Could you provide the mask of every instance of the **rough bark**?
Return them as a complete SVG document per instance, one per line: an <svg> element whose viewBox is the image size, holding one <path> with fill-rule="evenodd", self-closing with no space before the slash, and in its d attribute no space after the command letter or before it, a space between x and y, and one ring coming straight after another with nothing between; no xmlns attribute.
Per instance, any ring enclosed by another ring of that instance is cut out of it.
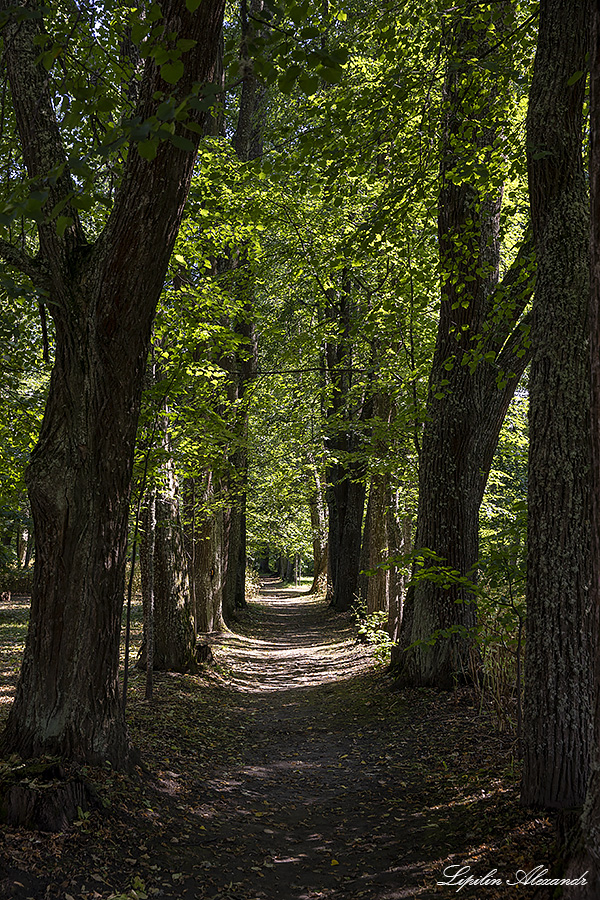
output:
<svg viewBox="0 0 600 900"><path fill-rule="evenodd" d="M589 366L588 347L589 259L589 205L582 156L584 77L569 86L571 75L584 71L589 34L589 4L583 1L575 8L565 0L549 0L541 5L539 35L527 120L529 189L538 268L531 333L534 350L530 379L530 448L529 452L527 617L525 675L523 804L548 808L574 807L583 804L589 774L592 733L592 700L593 633L589 604L591 539L589 522L590 510Z"/></svg>
<svg viewBox="0 0 600 900"><path fill-rule="evenodd" d="M223 600L223 612L226 623L235 618L235 610L245 607L246 537L246 490L248 474L247 430L248 412L243 401L247 386L255 376L257 369L257 334L253 319L253 275L246 246L242 245L233 252L228 263L232 290L239 304L239 311L233 323L233 331L245 338L245 346L233 355L227 367L232 375L229 397L230 403L235 406L234 439L238 445L230 460L232 475L227 488L232 500L230 509L225 512L224 533L226 548L224 555L225 565ZM242 38L240 50L240 68L243 74L242 89L236 129L232 143L238 157L243 163L255 159L262 154L264 88L253 73L250 51L251 42L256 32L256 19L262 12L264 0L252 0L248 17L246 3L242 4Z"/></svg>
<svg viewBox="0 0 600 900"><path fill-rule="evenodd" d="M246 494L248 475L248 410L245 396L247 388L255 376L257 369L258 352L256 331L251 317L252 299L252 281L246 251L242 248L235 264L233 287L240 301L241 311L233 326L235 333L244 337L245 345L242 350L233 354L229 364L231 379L228 397L234 418L232 426L234 442L236 446L229 459L230 474L224 492L230 497L230 505L224 514L224 533L226 545L223 602L223 611L226 623L235 616L235 610L245 607L246 535Z"/></svg>
<svg viewBox="0 0 600 900"><path fill-rule="evenodd" d="M359 574L357 582L357 599L361 604L366 606L369 578L370 560L371 538L373 514L373 504L372 481L367 496L362 535L359 564Z"/></svg>
<svg viewBox="0 0 600 900"><path fill-rule="evenodd" d="M445 106L442 135L438 228L442 282L442 298L419 467L419 501L414 551L424 551L424 561L414 569L418 578L408 592L401 629L400 677L405 683L451 688L457 680L469 679L471 664L471 631L476 621L475 597L463 579L475 580L479 548L479 509L504 416L519 379L528 361L528 352L522 344L522 329L527 323L518 320L531 296L533 281L531 245L527 240L502 283L498 285L500 254L499 228L502 187L492 162L493 149L500 138L506 103L502 82L481 74L472 60L479 54L488 54L490 44L503 34L475 32L465 20L454 29L443 95ZM493 183L473 181L468 167L475 156L486 159ZM440 566L459 573L459 581L432 577ZM494 316L502 303L510 316ZM469 366L479 341L477 366ZM463 181L455 176L466 169ZM433 635L439 636L433 645L428 642Z"/></svg>
<svg viewBox="0 0 600 900"><path fill-rule="evenodd" d="M378 611L389 611L390 571L387 564L388 559L388 528L387 503L389 499L388 478L381 474L372 477L366 511L361 551L359 583L359 595L361 600L365 602L368 614Z"/></svg>
<svg viewBox="0 0 600 900"><path fill-rule="evenodd" d="M72 222L60 236L52 219L39 225L40 254L35 262L19 253L15 259L48 293L47 307L54 320L56 355L40 436L26 473L37 545L30 624L20 678L4 736L4 751L32 755L50 752L96 764L108 760L120 768L129 764L130 749L118 685L119 640L124 588L128 510L134 445L151 326L191 179L195 154L162 142L154 160L143 159L132 145L108 224L93 245L86 241L78 213L69 201L73 187L36 38L43 29L41 17L9 17L4 30L4 51L18 130L29 177L49 186L48 213L60 202ZM173 91L177 99L193 92L194 84L212 79L223 13L223 0L205 0L193 15L182 0L166 0L162 5L166 33L196 42L184 56L185 72ZM146 64L136 113L145 121L156 112L156 94L171 91L151 58ZM45 176L58 165L62 174L49 182ZM34 0L21 4L24 9L39 10ZM2 243L0 254L6 259L7 247Z"/></svg>
<svg viewBox="0 0 600 900"><path fill-rule="evenodd" d="M195 651L196 638L191 600L187 561L184 546L183 531L179 508L178 495L172 483L157 492L156 509L156 527L154 557L155 628L154 669L162 671L195 672L198 667Z"/></svg>
<svg viewBox="0 0 600 900"><path fill-rule="evenodd" d="M353 346L355 322L357 311L352 295L348 272L343 271L339 289L327 291L328 306L325 317L335 325L335 335L326 342L325 354L330 390L326 412L326 426L325 443L330 459L327 469L326 495L328 511L328 595L331 588L330 605L338 611L349 610L357 598L363 518L366 492L366 463L359 453L363 446L364 425L372 410L372 398L367 396L366 388L362 390L360 398L352 397L353 379Z"/></svg>
<svg viewBox="0 0 600 900"><path fill-rule="evenodd" d="M144 621L144 649L139 662L141 668L146 668L145 700L149 701L153 699L153 679L155 652L155 593L154 589L156 532L156 492L153 485L147 496L143 511L144 535L141 548L140 558Z"/></svg>
<svg viewBox="0 0 600 900"><path fill-rule="evenodd" d="M194 518L194 528L190 536L190 544L192 548L192 566L196 604L196 623L197 631L204 634L221 631L224 625L223 614L223 581L224 577L223 554L224 539L223 532L223 508L219 502L215 491L212 473L204 475L203 483L200 478L193 478L193 507L199 507L190 511L189 519Z"/></svg>
<svg viewBox="0 0 600 900"><path fill-rule="evenodd" d="M388 632L391 640L395 642L392 652L391 665L395 666L399 661L398 650L398 644L409 575L409 569L406 562L398 561L391 567L390 575L388 625ZM412 536L413 516L407 511L400 508L398 491L394 496L390 490L387 508L387 528L390 541L390 551L394 556L403 557L408 557L412 549Z"/></svg>
<svg viewBox="0 0 600 900"><path fill-rule="evenodd" d="M224 554L223 553L224 569L223 592L223 615L225 623L229 625L236 620L236 610L243 607L245 600L245 590L243 586L245 582L245 548L242 542L242 514L240 509L234 505L224 510L223 519Z"/></svg>
<svg viewBox="0 0 600 900"><path fill-rule="evenodd" d="M357 473L350 463L343 465L336 465L329 468L327 495L329 515L329 564L333 586L333 594L330 605L339 611L349 610L357 598L363 513L366 492L363 467L359 465Z"/></svg>
<svg viewBox="0 0 600 900"><path fill-rule="evenodd" d="M597 636L600 626L600 2L596 0L592 5L592 36L590 52L590 125L591 255L591 297L589 321L590 327L591 412L591 480L592 488L591 511L591 546L590 627ZM584 885L564 889L564 896L570 900L595 900L600 894L600 690L600 647L595 643L592 676L595 687L594 710L593 764L581 824L581 843L567 848L571 858L566 876L575 879L586 873Z"/></svg>
<svg viewBox="0 0 600 900"><path fill-rule="evenodd" d="M196 639L187 557L180 511L179 491L172 460L168 457L159 474L160 479L153 491L155 514L154 526L145 537L142 548L153 540L151 570L144 565L149 556L147 548L141 555L142 581L142 593L145 606L149 606L152 592L153 616L153 669L157 671L196 672L198 665L195 651ZM138 664L143 668L146 664L146 649L143 644Z"/></svg>
<svg viewBox="0 0 600 900"><path fill-rule="evenodd" d="M390 570L388 566L389 544L388 525L386 509L386 500L388 499L387 480L385 476L378 475L372 484L371 489L373 493L373 519L369 544L370 568L375 573L369 577L367 592L367 613L380 611L388 612L390 600Z"/></svg>
<svg viewBox="0 0 600 900"><path fill-rule="evenodd" d="M67 775L66 771L59 764L46 761L36 762L25 765L20 765L13 770L5 772L0 787L0 819L8 825L46 832L62 832L69 828L78 817L79 811L85 811L98 806L98 798L94 789L83 779Z"/></svg>
<svg viewBox="0 0 600 900"><path fill-rule="evenodd" d="M266 88L254 75L253 68L251 44L257 30L257 22L263 16L264 0L251 0L249 11L246 2L241 2L241 24L242 38L240 50L240 69L243 77L238 118L233 144L237 157L243 161L256 159L263 153L263 125Z"/></svg>
<svg viewBox="0 0 600 900"><path fill-rule="evenodd" d="M314 480L314 489L309 498L309 503L311 519L313 554L313 581L308 593L313 594L326 590L327 582L328 555L327 534L327 515L325 495L318 470L313 464L312 469Z"/></svg>
<svg viewBox="0 0 600 900"><path fill-rule="evenodd" d="M260 551L258 555L257 564L258 572L262 574L270 574L270 567L269 563L270 555L270 549L268 545Z"/></svg>

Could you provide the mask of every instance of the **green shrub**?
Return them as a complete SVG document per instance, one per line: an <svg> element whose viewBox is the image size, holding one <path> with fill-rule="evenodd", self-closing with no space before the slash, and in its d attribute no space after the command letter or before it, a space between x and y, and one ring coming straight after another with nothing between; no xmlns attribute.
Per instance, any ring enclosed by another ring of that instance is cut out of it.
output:
<svg viewBox="0 0 600 900"><path fill-rule="evenodd" d="M387 611L376 611L372 613L367 613L365 601L357 601L352 608L354 620L357 628L357 640L370 645L374 647L374 658L383 665L387 665L390 660L391 648L393 644L387 631L388 615Z"/></svg>

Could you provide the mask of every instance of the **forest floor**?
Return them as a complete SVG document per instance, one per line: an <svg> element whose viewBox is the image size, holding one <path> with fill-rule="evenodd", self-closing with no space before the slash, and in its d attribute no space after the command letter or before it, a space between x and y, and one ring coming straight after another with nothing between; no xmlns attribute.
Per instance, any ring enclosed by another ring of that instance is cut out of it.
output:
<svg viewBox="0 0 600 900"><path fill-rule="evenodd" d="M552 896L548 888L512 884L516 872L546 865L552 852L553 823L520 807L513 735L499 732L490 713L478 706L469 692L439 693L428 690L394 691L386 672L374 662L371 648L358 643L350 615L333 614L324 602L271 580L241 615L235 631L210 637L217 665L196 676L157 674L153 702L143 701L144 675L132 669L128 717L134 742L141 749L144 766L131 777L98 768L82 773L96 786L101 803L63 833L47 834L0 826L0 900L142 900L147 897L183 900L390 900L460 896L489 900L540 899ZM12 693L26 624L25 601L0 610L0 725ZM485 881L477 886L448 883L450 867Z"/></svg>

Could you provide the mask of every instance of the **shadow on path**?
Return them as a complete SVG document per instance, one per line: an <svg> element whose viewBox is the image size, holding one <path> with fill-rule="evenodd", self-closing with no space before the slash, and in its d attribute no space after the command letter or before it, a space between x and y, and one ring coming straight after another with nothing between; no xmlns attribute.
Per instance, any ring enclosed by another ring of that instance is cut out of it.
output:
<svg viewBox="0 0 600 900"><path fill-rule="evenodd" d="M462 865L468 859L475 868L502 864L501 844L510 843L515 794L509 796L491 769L498 764L496 739L477 725L477 713L468 697L459 706L455 695L421 691L394 694L382 671L375 668L369 650L356 642L350 615L333 614L322 600L270 581L241 615L235 632L213 637L212 644L226 677L227 693L220 714L239 734L239 755L234 764L217 765L198 786L193 812L206 837L187 836L183 870L201 869L206 877L178 895L183 900L397 900L456 896L456 888L440 888L437 883L447 865ZM501 892L486 891L485 900L512 900L516 895L504 886ZM466 773L479 770L472 781Z"/></svg>
<svg viewBox="0 0 600 900"><path fill-rule="evenodd" d="M357 676L371 665L371 654L357 644L350 616L334 615L329 609L325 600L284 586L279 582L264 585L258 599L251 600L235 631L213 638L211 642L215 648L226 650L228 667L231 673L231 686L239 690L254 693L292 690L298 688L313 688Z"/></svg>
<svg viewBox="0 0 600 900"><path fill-rule="evenodd" d="M368 648L356 643L351 615L333 613L323 601L271 581L241 614L234 631L210 637L218 666L194 676L156 673L154 701L144 702L145 673L131 671L128 719L148 766L143 778L129 778L101 770L102 791L112 798L111 812L95 812L62 835L29 836L20 829L0 829L0 894L1 900L236 900L423 900L456 897L458 888L437 885L446 867L467 865L476 878L497 867L502 886L467 889L458 895L483 900L547 900L542 890L509 887L506 879L546 862L544 839L551 826L518 805L518 770L510 772L512 736L500 736L469 692L440 693L424 689L394 693L384 672L374 665ZM12 639L4 646L10 660L25 628L20 609L16 621L4 620Z"/></svg>

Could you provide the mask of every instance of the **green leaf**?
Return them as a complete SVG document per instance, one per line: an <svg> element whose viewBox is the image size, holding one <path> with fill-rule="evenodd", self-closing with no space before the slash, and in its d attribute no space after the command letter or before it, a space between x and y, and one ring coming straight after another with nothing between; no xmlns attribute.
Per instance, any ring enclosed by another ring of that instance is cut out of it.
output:
<svg viewBox="0 0 600 900"><path fill-rule="evenodd" d="M109 95L103 94L98 99L97 104L97 108L99 112L110 112L114 109L116 105L116 101Z"/></svg>
<svg viewBox="0 0 600 900"><path fill-rule="evenodd" d="M41 57L41 60L44 67L48 71L51 69L55 61L61 53L62 49L60 46L55 44L51 49L43 53Z"/></svg>
<svg viewBox="0 0 600 900"><path fill-rule="evenodd" d="M188 10L193 13L198 9L202 0L186 0L186 6Z"/></svg>
<svg viewBox="0 0 600 900"><path fill-rule="evenodd" d="M142 42L148 33L148 28L145 22L135 22L131 27L131 38L134 43L138 45Z"/></svg>
<svg viewBox="0 0 600 900"><path fill-rule="evenodd" d="M163 14L159 4L157 3L153 3L150 8L146 15L146 22L154 22L158 21L163 18Z"/></svg>
<svg viewBox="0 0 600 900"><path fill-rule="evenodd" d="M319 77L303 72L298 80L299 86L303 92L308 96L314 95L318 91L320 82Z"/></svg>
<svg viewBox="0 0 600 900"><path fill-rule="evenodd" d="M187 151L194 151L195 147L194 143L189 139L177 134L173 134L169 136L169 139L173 145L180 149Z"/></svg>
<svg viewBox="0 0 600 900"><path fill-rule="evenodd" d="M83 194L73 197L71 201L72 205L77 209L81 210L88 211L93 207L94 203L93 198L88 195Z"/></svg>
<svg viewBox="0 0 600 900"><path fill-rule="evenodd" d="M179 39L177 42L177 49L182 52L186 52L188 51L197 45L197 41L190 39Z"/></svg>
<svg viewBox="0 0 600 900"><path fill-rule="evenodd" d="M297 79L302 72L302 68L298 65L292 65L278 77L278 83L280 90L284 93L289 94L293 89L293 87Z"/></svg>
<svg viewBox="0 0 600 900"><path fill-rule="evenodd" d="M175 107L174 102L171 98L169 100L162 102L157 109L156 114L158 119L162 121L167 121L171 120L174 116L175 112Z"/></svg>
<svg viewBox="0 0 600 900"><path fill-rule="evenodd" d="M577 71L567 80L567 86L573 86L577 82L583 77L584 73L583 71Z"/></svg>
<svg viewBox="0 0 600 900"><path fill-rule="evenodd" d="M163 64L160 68L161 77L169 84L175 84L180 80L184 72L184 63L180 60L176 60L169 63Z"/></svg>
<svg viewBox="0 0 600 900"><path fill-rule="evenodd" d="M151 161L156 157L158 146L158 142L155 140L146 140L138 143L137 147L139 155L143 158Z"/></svg>
<svg viewBox="0 0 600 900"><path fill-rule="evenodd" d="M72 217L68 216L62 216L62 215L57 218L56 225L56 230L57 234L61 237L63 236L65 231L74 221Z"/></svg>
<svg viewBox="0 0 600 900"><path fill-rule="evenodd" d="M340 68L320 68L317 70L319 76L325 81L329 83L338 83L342 80L343 72Z"/></svg>
<svg viewBox="0 0 600 900"><path fill-rule="evenodd" d="M303 4L296 5L290 8L289 15L293 22L297 25L301 25L305 20L307 16L308 12L308 3L301 3Z"/></svg>

